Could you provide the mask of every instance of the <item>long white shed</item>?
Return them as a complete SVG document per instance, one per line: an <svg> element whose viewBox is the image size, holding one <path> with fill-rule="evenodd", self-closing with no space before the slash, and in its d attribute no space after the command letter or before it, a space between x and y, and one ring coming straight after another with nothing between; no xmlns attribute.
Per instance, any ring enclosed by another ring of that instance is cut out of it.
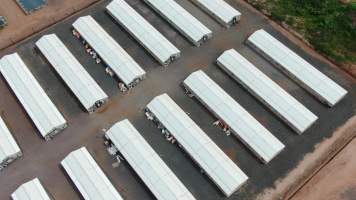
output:
<svg viewBox="0 0 356 200"><path fill-rule="evenodd" d="M104 173L94 159L90 154L85 147L81 147L81 148L74 151L69 154L66 158L61 161L62 166L78 189L82 196L86 200L123 200L123 199L112 184Z"/></svg>
<svg viewBox="0 0 356 200"><path fill-rule="evenodd" d="M240 21L241 17L241 13L223 0L190 0L193 2L197 5L203 10L208 13L216 20L222 25L228 28L237 23Z"/></svg>
<svg viewBox="0 0 356 200"><path fill-rule="evenodd" d="M67 127L67 122L50 99L17 53L4 56L0 61L0 71L24 108L41 134L46 140L50 140L53 136L61 131Z"/></svg>
<svg viewBox="0 0 356 200"><path fill-rule="evenodd" d="M322 102L325 103L331 107L340 101L347 93L347 91L332 80L326 76L305 60L290 49L267 32L262 29L256 31L248 38L247 43L263 55L266 59L270 60L273 64L282 70L287 75L298 83Z"/></svg>
<svg viewBox="0 0 356 200"><path fill-rule="evenodd" d="M106 8L109 14L133 37L162 65L166 66L172 62L180 57L180 50L176 47L170 42L158 31L148 22L139 14L127 3L123 0L113 0Z"/></svg>
<svg viewBox="0 0 356 200"><path fill-rule="evenodd" d="M79 17L73 24L74 29L78 31L83 39L92 47L109 67L113 70L116 75L124 84L130 88L137 84L140 81L145 78L146 73L134 60L104 29L95 21L95 19L88 15L88 16Z"/></svg>
<svg viewBox="0 0 356 200"><path fill-rule="evenodd" d="M101 107L108 99L107 95L79 62L55 34L50 34L41 37L36 43L37 47L56 71L61 77L77 98L88 112L90 113L94 112L97 108Z"/></svg>
<svg viewBox="0 0 356 200"><path fill-rule="evenodd" d="M12 200L51 200L50 196L48 194L45 189L42 185L38 178L36 178L23 184L14 191L11 196Z"/></svg>
<svg viewBox="0 0 356 200"><path fill-rule="evenodd" d="M210 38L212 37L212 31L204 25L192 15L177 3L173 0L144 0L149 6L164 18L191 42L196 46L199 46Z"/></svg>
<svg viewBox="0 0 356 200"><path fill-rule="evenodd" d="M218 118L228 125L234 135L242 141L262 162L267 163L280 153L285 147L282 143L263 126L217 84L201 70L194 72L185 79L183 83L184 87L189 91L209 110Z"/></svg>
<svg viewBox="0 0 356 200"><path fill-rule="evenodd" d="M176 139L183 148L200 167L204 170L207 175L219 188L228 198L230 196L235 192L249 179L242 170L217 146L207 135L183 110L166 94L161 95L156 97L147 105L146 109L153 116L155 121L157 121L165 127Z"/></svg>
<svg viewBox="0 0 356 200"><path fill-rule="evenodd" d="M23 155L17 143L11 134L5 123L1 117L0 118L0 170L1 170L9 164Z"/></svg>
<svg viewBox="0 0 356 200"><path fill-rule="evenodd" d="M217 60L217 65L219 66L244 87L252 94L284 121L299 134L301 134L313 124L317 119L319 118L315 115L277 84L262 72L234 49L231 49L224 52Z"/></svg>
<svg viewBox="0 0 356 200"><path fill-rule="evenodd" d="M183 184L175 175L159 156L129 121L126 118L125 120L118 122L109 129L105 134L106 138L112 142L114 146L122 155L158 200L191 200L195 199L193 196Z"/></svg>

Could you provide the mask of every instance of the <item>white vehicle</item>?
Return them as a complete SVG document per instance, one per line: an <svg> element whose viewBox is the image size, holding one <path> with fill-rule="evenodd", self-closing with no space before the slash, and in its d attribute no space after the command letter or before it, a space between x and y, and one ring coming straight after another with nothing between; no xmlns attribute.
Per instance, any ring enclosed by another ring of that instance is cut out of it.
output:
<svg viewBox="0 0 356 200"><path fill-rule="evenodd" d="M129 121L126 119L116 123L106 132L105 136L110 143L118 150L153 194L158 200L194 200L195 198L175 175L159 156L146 141Z"/></svg>
<svg viewBox="0 0 356 200"><path fill-rule="evenodd" d="M193 16L177 3L173 0L144 0L148 5L164 18L191 42L196 46L199 46L206 41L212 37L212 31L210 30Z"/></svg>
<svg viewBox="0 0 356 200"><path fill-rule="evenodd" d="M158 62L164 66L168 66L172 62L180 57L180 51L149 23L128 4L123 0L113 0L106 8L109 14L133 37L155 58Z"/></svg>
<svg viewBox="0 0 356 200"><path fill-rule="evenodd" d="M146 110L155 118L152 120L159 122L178 142L182 147L190 156L204 171L207 175L219 188L228 198L230 196L235 192L249 179L245 174L207 135L167 94L161 95L156 97L147 105Z"/></svg>
<svg viewBox="0 0 356 200"><path fill-rule="evenodd" d="M248 90L252 94L284 121L299 134L301 134L313 124L317 119L319 118L315 115L284 90L245 58L233 49L231 49L224 52L217 60L217 64L233 78Z"/></svg>
<svg viewBox="0 0 356 200"><path fill-rule="evenodd" d="M194 72L185 79L183 83L184 87L190 92L209 110L219 119L223 121L223 123L227 125L233 134L255 154L262 162L267 163L271 161L275 157L286 147L273 135L240 105L219 86L202 71L198 71Z"/></svg>
<svg viewBox="0 0 356 200"><path fill-rule="evenodd" d="M254 48L259 52L266 58L271 61L274 65L278 67L287 75L298 83L322 102L325 103L331 107L340 101L348 92L340 86L322 73L313 66L291 50L271 35L262 29L255 32L248 38L247 43Z"/></svg>
<svg viewBox="0 0 356 200"><path fill-rule="evenodd" d="M15 94L17 98L22 105L45 140L49 140L55 135L60 132L67 127L67 122L50 99L32 74L17 53L4 56L0 61L0 71L6 80L8 84L12 90Z"/></svg>
<svg viewBox="0 0 356 200"><path fill-rule="evenodd" d="M61 164L85 200L123 200L123 199L112 184L104 173L94 159L90 154L85 147L83 147L70 153L66 158L61 161Z"/></svg>
<svg viewBox="0 0 356 200"><path fill-rule="evenodd" d="M49 34L41 37L36 43L36 45L41 52L61 77L77 98L88 112L90 113L94 112L97 108L101 107L108 99L107 95L100 87L73 55L62 42L55 34Z"/></svg>
<svg viewBox="0 0 356 200"><path fill-rule="evenodd" d="M145 78L146 73L133 59L103 28L90 16L84 16L77 19L73 24L74 29L79 32L81 37L90 45L103 60L107 66L111 68L116 75L126 86L130 88L134 87L137 83Z"/></svg>

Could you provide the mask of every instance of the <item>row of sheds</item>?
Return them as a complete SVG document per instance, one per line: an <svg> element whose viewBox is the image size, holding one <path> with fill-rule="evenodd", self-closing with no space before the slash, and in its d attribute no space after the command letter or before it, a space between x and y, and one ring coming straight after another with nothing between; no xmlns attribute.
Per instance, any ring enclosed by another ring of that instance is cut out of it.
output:
<svg viewBox="0 0 356 200"><path fill-rule="evenodd" d="M5 56L0 59L0 71L6 80L8 84L27 113L30 117L44 139L49 140L68 126L67 122L64 117L59 111L40 85L19 55L15 53ZM38 49L63 80L82 105L90 114L108 101L107 95L85 69L58 37L54 34L42 36L35 44ZM126 86L131 87L139 81L145 78L146 73L116 41L90 16L80 17L72 26L80 33L84 40L90 44L101 57L105 63L113 70L115 74ZM180 56L180 51L149 23L130 6L124 1L113 0L107 7L107 11L135 38L163 65L167 65ZM169 15L167 8L161 7L154 8L158 12L170 19L176 28L185 35L194 43L198 46L200 41L211 37L211 32L202 24L185 10L173 1L147 1L152 7L159 5L167 4L175 9L175 15ZM214 0L209 3L202 1L197 2L205 11L209 10L213 17L224 18L226 23L230 25L237 22L240 17L240 13L221 0ZM1 165L4 166L13 159L9 156L5 155ZM230 19L226 19L226 13L230 13ZM216 9L217 6L224 9ZM203 32L202 37L198 36ZM224 21L220 19L220 23Z"/></svg>

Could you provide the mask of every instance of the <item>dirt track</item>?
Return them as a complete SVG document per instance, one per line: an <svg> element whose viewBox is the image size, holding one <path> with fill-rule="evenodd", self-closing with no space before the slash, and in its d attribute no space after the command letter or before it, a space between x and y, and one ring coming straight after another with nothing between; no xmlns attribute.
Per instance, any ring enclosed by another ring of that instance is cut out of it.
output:
<svg viewBox="0 0 356 200"><path fill-rule="evenodd" d="M356 158L351 154L354 154L356 147L356 139L349 143L346 148L343 149L342 145L356 136L356 116L354 116L344 125L335 132L332 137L316 145L314 152L307 154L297 167L290 172L286 177L277 181L274 189L267 189L256 199L263 200L277 199L306 200L333 200L342 199L344 193L348 196L348 188L351 192L354 190L356 183L356 170L355 166ZM352 198L344 198L346 200L354 200L356 195L346 197L354 197ZM338 151L344 149L340 152Z"/></svg>
<svg viewBox="0 0 356 200"><path fill-rule="evenodd" d="M356 200L356 158L354 155L356 151L356 139L355 139L344 149L329 163L304 186L291 200Z"/></svg>

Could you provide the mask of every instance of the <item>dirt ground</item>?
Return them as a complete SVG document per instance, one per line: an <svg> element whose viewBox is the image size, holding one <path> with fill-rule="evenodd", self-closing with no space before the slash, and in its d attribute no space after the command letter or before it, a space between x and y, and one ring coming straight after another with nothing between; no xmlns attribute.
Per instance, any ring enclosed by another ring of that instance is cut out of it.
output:
<svg viewBox="0 0 356 200"><path fill-rule="evenodd" d="M355 155L356 149L356 138L348 144L335 158L324 167L299 191L296 194L291 200L356 200L356 159Z"/></svg>
<svg viewBox="0 0 356 200"><path fill-rule="evenodd" d="M286 199L292 199L300 196L305 197L304 199L309 200L307 195L312 194L320 194L320 191L314 191L310 189L305 193L305 188L309 188L315 186L319 187L318 183L311 184L310 180L314 180L314 177L318 177L323 170L327 168L335 170L339 170L348 175L355 180L356 176L352 168L344 167L343 166L329 165L332 163L347 149L347 150L356 148L355 139L351 143L350 141L356 136L356 115L346 122L343 126L338 128L333 134L333 136L316 145L314 152L306 154L302 161L298 165L298 166L291 171L283 178L277 180L273 188L267 189L258 196L257 200ZM332 174L330 179L335 181L328 182L329 187L324 189L332 193L336 191L332 188L339 189L340 185L336 184L335 185L331 184L338 180L342 182L344 187L348 184L347 179L343 180L340 180L337 175ZM353 164L355 159L350 153L349 156L346 160L352 160L347 164L349 165ZM344 150L344 144L346 144L350 142L347 147ZM314 198L310 198L312 200L319 200ZM325 183L321 182L321 187ZM337 197L332 199L337 200ZM336 169L332 168L336 166Z"/></svg>
<svg viewBox="0 0 356 200"><path fill-rule="evenodd" d="M0 50L1 50L45 28L52 24L57 22L70 15L92 4L99 0L48 0L48 5L45 7L27 16L14 0L1 0L0 7L0 15L4 16L9 24L2 30L0 30Z"/></svg>
<svg viewBox="0 0 356 200"><path fill-rule="evenodd" d="M24 153L23 157L4 169L0 174L0 199L9 199L9 195L22 183L37 176L54 199L80 200L80 195L76 192L75 187L59 165L60 161L70 152L84 145L89 151L117 189L124 196L125 200L154 199L151 193L126 162L116 168L112 167L113 159L109 156L104 148L101 129L110 127L114 123L127 117L183 183L198 200L252 200L267 188L273 188L278 180L288 175L309 154L322 146L326 149L332 144L323 142L332 137L343 135L334 130L346 123L355 113L356 105L356 82L349 75L320 58L304 49L302 44L295 43L289 33L280 30L241 0L227 0L244 15L239 25L226 29L222 27L188 0L177 0L177 2L194 15L214 32L213 38L199 48L193 46L173 28L140 0L127 0L128 3L182 51L182 57L164 69L123 29L105 12L105 7L109 1L103 1L80 12L21 43L17 44L15 49L22 58L51 99L69 122L69 127L51 141L45 142L39 135L4 79L0 75L0 107L1 115L5 120ZM181 149L166 142L152 122L148 121L143 114L143 109L152 98L163 93L168 93L210 137L250 178L247 184L229 198L225 198L213 183L205 176L201 174L199 168ZM198 102L186 96L180 84L190 73L199 69L203 70L272 133L286 145L286 149L267 165L260 163L244 145L235 138L226 136L223 132L212 125L216 119ZM216 58L225 50L234 48L251 61L262 71L318 116L318 121L302 135L298 135L225 73L215 65ZM245 44L245 40L251 33L261 28L265 29L350 92L342 101L332 108L323 105L297 84L282 73L252 49ZM106 75L104 67L96 64L85 52L81 43L71 35L71 25L79 16L91 15L142 67L147 73L147 78L133 88L127 96L119 92L115 80ZM105 110L89 115L84 112L78 101L35 47L35 43L43 34L56 33L73 54L110 97L110 101ZM316 145L321 143L326 145Z"/></svg>

